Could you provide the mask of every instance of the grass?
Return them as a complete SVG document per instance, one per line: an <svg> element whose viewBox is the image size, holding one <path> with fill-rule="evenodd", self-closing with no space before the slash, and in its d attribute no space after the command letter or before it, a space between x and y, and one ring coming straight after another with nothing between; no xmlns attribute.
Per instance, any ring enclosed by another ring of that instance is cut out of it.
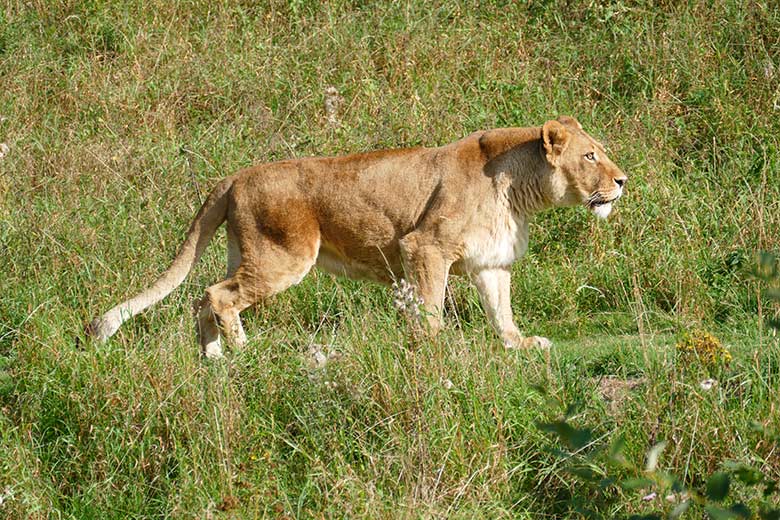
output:
<svg viewBox="0 0 780 520"><path fill-rule="evenodd" d="M770 2L499 2L188 2L6 2L0 9L0 141L9 145L0 166L0 513L6 518L475 518L578 518L584 502L605 519L662 510L663 502L640 500L648 491L610 487L599 494L572 475L555 439L536 426L561 417L569 404L580 403L572 424L591 427L602 444L624 436L626 457L641 466L647 450L661 439L668 442L659 464L696 490L728 459L749 464L778 479L777 439L754 428L780 432L778 339L762 322L778 314L777 304L763 297L765 285L747 275L757 251L780 250L780 89L780 15ZM533 222L530 251L513 271L514 310L521 329L553 339L553 352L505 352L486 324L475 293L462 279L449 287L446 330L436 341L413 343L383 288L315 274L268 305L247 313L248 347L216 365L199 360L189 304L224 271L224 236L219 236L186 284L157 307L128 323L107 345L77 344L84 322L151 282L172 257L202 197L218 179L250 164L281 158L446 143L482 127L538 125L557 114L572 114L607 145L629 178L627 193L609 222L598 222L582 209L551 211ZM712 332L729 347L734 360L714 371L677 354L678 334L698 328ZM323 104L330 85L345 99L333 126ZM639 381L639 385L605 401L603 381ZM760 492L735 487L734 496L755 508ZM323 369L312 362L311 348L334 353ZM698 383L711 375L719 383L707 392Z"/></svg>

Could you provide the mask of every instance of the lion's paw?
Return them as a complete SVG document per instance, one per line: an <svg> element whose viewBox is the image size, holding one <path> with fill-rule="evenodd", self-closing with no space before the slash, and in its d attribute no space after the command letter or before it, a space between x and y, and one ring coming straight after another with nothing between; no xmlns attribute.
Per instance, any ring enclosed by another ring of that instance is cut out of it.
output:
<svg viewBox="0 0 780 520"><path fill-rule="evenodd" d="M533 348L544 349L548 349L552 346L552 342L548 338L537 336L523 337L518 334L504 339L504 346L508 349L529 349Z"/></svg>
<svg viewBox="0 0 780 520"><path fill-rule="evenodd" d="M224 357L221 346L221 343L219 339L210 342L203 347L202 348L202 354L206 359L213 360L218 360Z"/></svg>
<svg viewBox="0 0 780 520"><path fill-rule="evenodd" d="M552 342L548 338L537 336L533 336L525 339L529 347L533 347L541 349L548 349L552 347Z"/></svg>

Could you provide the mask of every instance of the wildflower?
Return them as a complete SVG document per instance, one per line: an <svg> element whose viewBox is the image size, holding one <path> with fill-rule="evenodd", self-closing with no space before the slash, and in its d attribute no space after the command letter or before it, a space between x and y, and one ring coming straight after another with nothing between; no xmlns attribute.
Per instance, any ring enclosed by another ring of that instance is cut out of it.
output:
<svg viewBox="0 0 780 520"><path fill-rule="evenodd" d="M768 60L764 62L764 66L763 69L764 75L767 80L771 80L774 77L775 73L775 69L776 71L774 64L770 61Z"/></svg>
<svg viewBox="0 0 780 520"><path fill-rule="evenodd" d="M327 362L327 358L324 353L320 352L322 351L317 350L317 351L312 354L314 355L312 355L315 366L319 367L323 367L326 363Z"/></svg>
<svg viewBox="0 0 780 520"><path fill-rule="evenodd" d="M325 368L329 361L338 359L340 355L332 349L320 344L311 344L308 349L308 356L307 361L311 370L320 370Z"/></svg>
<svg viewBox="0 0 780 520"><path fill-rule="evenodd" d="M3 491L0 495L0 507L2 507L6 501L11 501L14 497L13 490L9 487L5 487Z"/></svg>
<svg viewBox="0 0 780 520"><path fill-rule="evenodd" d="M324 106L328 124L332 126L338 126L340 123L337 116L340 109L343 104L344 100L339 94L338 90L334 86L330 86L325 89L325 95Z"/></svg>
<svg viewBox="0 0 780 520"><path fill-rule="evenodd" d="M414 285L408 283L405 279L401 279L400 282L394 282L392 285L394 299L393 300L394 306L401 312L417 319L419 319L421 315L420 309L424 302L421 297L416 296L416 289Z"/></svg>
<svg viewBox="0 0 780 520"><path fill-rule="evenodd" d="M442 380L442 385L446 390L450 390L455 387L454 386L453 382L449 379L448 378Z"/></svg>
<svg viewBox="0 0 780 520"><path fill-rule="evenodd" d="M673 503L684 502L690 499L689 493L685 491L678 493L672 493L668 494L665 498L667 502Z"/></svg>
<svg viewBox="0 0 780 520"><path fill-rule="evenodd" d="M727 365L732 360L732 356L725 346L713 335L703 330L695 330L686 334L676 345L677 350L685 357L698 359L705 367L712 368L721 365Z"/></svg>
<svg viewBox="0 0 780 520"><path fill-rule="evenodd" d="M717 380L710 378L704 380L699 383L700 386L703 390L708 391L714 386L717 384Z"/></svg>
<svg viewBox="0 0 780 520"><path fill-rule="evenodd" d="M642 497L642 500L645 501L649 501L653 500L657 497L657 493L656 492L652 492Z"/></svg>

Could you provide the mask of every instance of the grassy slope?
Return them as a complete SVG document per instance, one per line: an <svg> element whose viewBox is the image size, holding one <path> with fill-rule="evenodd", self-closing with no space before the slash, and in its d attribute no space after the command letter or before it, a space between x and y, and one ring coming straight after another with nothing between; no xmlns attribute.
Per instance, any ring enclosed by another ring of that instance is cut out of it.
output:
<svg viewBox="0 0 780 520"><path fill-rule="evenodd" d="M748 428L752 419L780 428L777 339L760 332L759 317L773 311L743 272L755 250L778 249L779 197L780 14L766 3L730 1L675 3L534 2L531 8L508 2L387 4L332 2L326 7L299 0L289 4L128 2L6 2L0 13L0 138L11 148L0 164L0 492L14 495L0 509L12 517L110 517L397 516L524 517L561 514L579 491L533 423L561 413L530 387L539 383L560 403L583 401L582 424L595 424L608 439L622 432L634 460L659 438L671 441L661 464L695 486L725 458L749 461L778 476L776 447ZM154 310L130 322L108 346L75 348L82 322L149 282L170 258L202 196L217 179L246 165L277 158L447 142L478 128L537 124L560 113L571 113L608 145L631 179L627 196L609 223L597 222L582 209L545 213L533 226L531 251L515 270L515 310L522 328L551 337L558 345L551 355L503 352L487 328L473 292L463 282L452 283L448 330L434 344L410 345L383 289L317 275L247 317L251 346L220 366L197 360L189 303L223 271L224 239L219 238L185 286ZM715 392L705 393L696 384L699 373L683 373L674 354L672 333L700 325L724 335L736 358ZM599 376L645 376L646 383L615 410L598 397ZM636 494L616 491L589 499L606 516L648 509ZM305 352L312 343L328 344L342 355L323 372L308 367ZM328 125L323 108L325 87L336 85L345 100L338 129ZM228 495L239 501L225 513L216 510Z"/></svg>

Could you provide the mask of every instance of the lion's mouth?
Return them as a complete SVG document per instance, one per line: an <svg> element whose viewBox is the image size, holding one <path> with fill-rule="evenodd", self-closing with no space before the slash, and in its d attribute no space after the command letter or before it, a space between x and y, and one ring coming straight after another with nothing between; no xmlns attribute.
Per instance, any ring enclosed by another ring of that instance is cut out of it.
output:
<svg viewBox="0 0 780 520"><path fill-rule="evenodd" d="M606 219L610 214L612 210L612 203L618 200L622 193L619 193L615 196L611 197L605 197L603 194L596 192L589 197L586 202L586 205L591 212L602 219Z"/></svg>
<svg viewBox="0 0 780 520"><path fill-rule="evenodd" d="M602 194L598 192L594 192L586 201L586 205L589 209L593 209L602 206L616 202L620 198L620 194L611 198L607 198Z"/></svg>

